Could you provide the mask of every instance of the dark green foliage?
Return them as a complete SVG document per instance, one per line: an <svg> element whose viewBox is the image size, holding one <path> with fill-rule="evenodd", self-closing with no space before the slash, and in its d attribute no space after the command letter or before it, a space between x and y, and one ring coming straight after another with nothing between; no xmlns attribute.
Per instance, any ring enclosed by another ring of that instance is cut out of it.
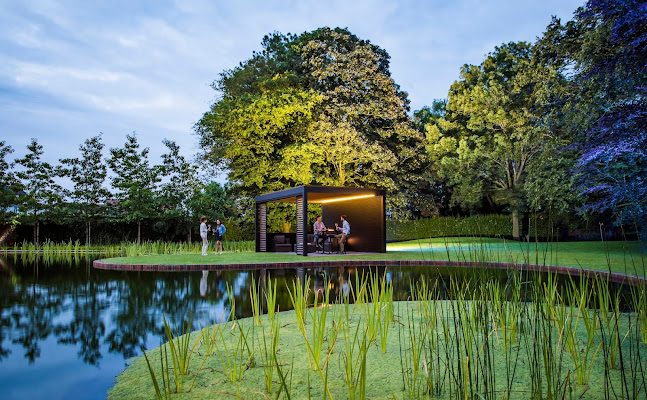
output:
<svg viewBox="0 0 647 400"><path fill-rule="evenodd" d="M110 194L107 189L103 186L107 175L107 168L102 157L102 150L104 145L101 141L101 134L86 140L79 148L81 158L61 159L60 163L68 167L62 169L63 175L69 177L74 184L73 191L64 191L71 201L69 205L70 213L68 218L72 224L82 219L86 228L86 237L85 241L86 245L91 245L91 224L104 215L105 202Z"/></svg>
<svg viewBox="0 0 647 400"><path fill-rule="evenodd" d="M612 214L615 223L638 227L644 234L647 186L644 177L647 173L645 150L647 146L647 105L645 91L647 84L646 48L647 38L647 6L643 0L590 0L576 12L573 20L563 25L559 19L554 19L538 42L538 55L569 76L568 83L557 89L552 114L561 116L567 134L575 143L564 150L575 153L577 161L571 168L575 190L584 204L575 204L583 214Z"/></svg>
<svg viewBox="0 0 647 400"><path fill-rule="evenodd" d="M29 152L22 158L16 159L15 163L21 166L22 170L16 172L16 177L21 181L19 186L22 191L19 201L20 207L20 221L33 226L33 242L37 244L40 240L39 230L41 222L56 217L56 212L61 200L61 187L55 182L55 178L61 171L48 163L41 160L43 152L43 146L38 143L37 139L32 139L27 148Z"/></svg>
<svg viewBox="0 0 647 400"><path fill-rule="evenodd" d="M162 212L160 225L170 224L175 227L174 232L184 232L186 236L186 241L191 242L192 225L196 224L199 219L196 212L192 208L192 200L197 194L202 186L198 176L198 165L189 162L179 153L180 147L173 141L164 138L163 142L169 151L162 155L163 163L160 168L162 175L168 180L161 185L157 198L158 205Z"/></svg>
<svg viewBox="0 0 647 400"><path fill-rule="evenodd" d="M17 182L13 170L13 164L6 160L6 157L14 151L13 148L4 141L0 141L0 224L7 224L13 222L15 218L15 214L11 208L17 206L17 198L16 194L17 186ZM0 235L4 235L4 232L0 232ZM0 238L0 242L4 241Z"/></svg>
<svg viewBox="0 0 647 400"><path fill-rule="evenodd" d="M428 141L427 151L431 160L435 161L438 174L452 188L451 203L473 212L481 210L485 203L498 210L511 212L513 221L511 232L514 237L520 237L520 214L527 210L530 202L525 185L529 170L535 166L542 155L555 147L556 135L541 119L540 105L544 100L546 88L561 79L556 72L533 57L531 44L523 42L506 44L496 47L479 66L467 65L463 66L460 77L451 87L447 104L443 113L442 103L435 106L437 113L425 112L418 116L428 121L425 127Z"/></svg>
<svg viewBox="0 0 647 400"><path fill-rule="evenodd" d="M402 221L387 221L387 241L399 241L440 237L479 236L507 236L511 230L511 222L509 216L503 215L477 215L466 217L445 217L423 218L414 220Z"/></svg>
<svg viewBox="0 0 647 400"><path fill-rule="evenodd" d="M110 148L110 157L106 160L114 174L111 178L113 187L117 190L116 197L117 201L113 203L113 218L129 222L136 222L138 227L137 241L141 241L141 220L157 215L154 196L157 184L160 180L159 175L159 168L149 166L148 156L149 148L145 148L140 152L135 133L126 136L126 142L123 148Z"/></svg>

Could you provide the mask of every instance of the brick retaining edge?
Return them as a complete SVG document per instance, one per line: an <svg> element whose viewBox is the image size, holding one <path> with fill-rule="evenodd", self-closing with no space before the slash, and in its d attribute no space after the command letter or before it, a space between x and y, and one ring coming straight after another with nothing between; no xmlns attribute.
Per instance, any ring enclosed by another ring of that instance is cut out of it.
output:
<svg viewBox="0 0 647 400"><path fill-rule="evenodd" d="M603 279L608 279L615 283L627 283L633 285L647 282L647 279L633 275L573 267L530 264L521 264L497 262L443 261L437 260L390 260L376 261L354 260L314 261L271 263L224 264L190 264L180 265L158 264L128 264L108 263L101 260L96 260L92 263L94 268L108 270L132 271L171 272L200 271L205 270L238 270L261 269L285 269L339 267L358 267L381 266L389 267L402 266L456 267L461 268L512 269L525 271L550 272L566 275L593 277L597 276Z"/></svg>

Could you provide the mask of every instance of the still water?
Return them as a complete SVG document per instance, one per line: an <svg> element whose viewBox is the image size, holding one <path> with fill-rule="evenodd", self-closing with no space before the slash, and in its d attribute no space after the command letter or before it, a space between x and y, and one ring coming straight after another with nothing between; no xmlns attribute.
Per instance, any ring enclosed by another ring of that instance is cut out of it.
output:
<svg viewBox="0 0 647 400"><path fill-rule="evenodd" d="M311 289L318 293L326 289L331 290L331 298L351 290L357 275L367 270L332 268L315 270L301 269L156 273L152 272L125 272L92 269L93 258L49 258L0 255L0 399L104 399L116 376L128 365L129 358L141 355L140 347L157 348L163 335L163 317L180 324L194 315L193 329L197 329L206 322L219 321L224 312L229 312L232 302L226 287L230 285L238 318L250 315L250 288L252 281L277 280L277 302L281 310L290 309L290 302L287 287L297 278L302 282L309 276ZM444 281L450 279L474 279L474 272L460 276L446 268L381 268L379 274L393 283L395 300L407 299L410 283L423 278ZM478 277L506 282L508 273L504 271L478 271Z"/></svg>

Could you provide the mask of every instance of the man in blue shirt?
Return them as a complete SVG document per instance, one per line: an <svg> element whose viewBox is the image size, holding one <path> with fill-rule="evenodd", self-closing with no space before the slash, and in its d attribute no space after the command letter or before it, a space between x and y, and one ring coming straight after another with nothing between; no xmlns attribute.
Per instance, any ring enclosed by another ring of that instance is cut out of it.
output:
<svg viewBox="0 0 647 400"><path fill-rule="evenodd" d="M342 232L334 236L338 239L340 253L341 252L344 253L345 251L344 246L346 241L346 237L350 234L350 225L347 219L347 215L341 215L340 220L341 218L342 224L342 228L339 228L338 224L335 224L337 232Z"/></svg>

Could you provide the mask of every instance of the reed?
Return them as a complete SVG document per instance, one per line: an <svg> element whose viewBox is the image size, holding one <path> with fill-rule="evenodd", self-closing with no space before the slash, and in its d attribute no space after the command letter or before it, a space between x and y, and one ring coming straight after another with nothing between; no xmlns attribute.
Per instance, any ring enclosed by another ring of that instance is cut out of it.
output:
<svg viewBox="0 0 647 400"><path fill-rule="evenodd" d="M236 336L234 332L238 331L237 339L233 339L233 346L224 336L223 329L218 330L219 340L215 342L215 347L224 369L223 371L229 382L239 382L243 377L244 372L247 370L249 364L254 354L249 351L247 340L247 335L249 328L246 333L243 326L237 321L232 321L232 335ZM245 355L245 350L247 350L247 358Z"/></svg>
<svg viewBox="0 0 647 400"><path fill-rule="evenodd" d="M304 332L304 339L312 344L307 348L311 349L308 354L311 365L311 369L319 369L324 340L326 332L326 323L328 312L330 306L328 285L324 283L323 298L321 304L318 304L318 296L314 295L314 302L313 307L307 309L309 314L312 328L311 340L309 341ZM324 282L326 282L326 278L324 276Z"/></svg>
<svg viewBox="0 0 647 400"><path fill-rule="evenodd" d="M381 317L379 323L380 344L382 353L387 353L388 334L394 318L393 295L393 287L392 282L386 283L386 278L385 276L381 283L380 296L380 300L379 300L381 312Z"/></svg>
<svg viewBox="0 0 647 400"><path fill-rule="evenodd" d="M192 346L190 345L192 324L193 319L190 314L188 321L180 331L176 323L175 333L168 322L164 317L164 326L166 335L168 340L167 345L169 346L173 367L176 389L176 393L182 393L184 388L184 381L185 377L188 373L189 365L191 358L196 347L205 333L205 329L201 330L198 338Z"/></svg>
<svg viewBox="0 0 647 400"><path fill-rule="evenodd" d="M642 343L647 343L647 283L646 284L643 280L631 288L631 298L633 309L636 314L637 324L637 328L640 334Z"/></svg>
<svg viewBox="0 0 647 400"><path fill-rule="evenodd" d="M424 327L422 323L416 323L416 319L414 316L415 309L413 307L407 314L407 322L406 331L404 335L408 340L406 343L408 351L404 353L405 355L402 364L404 367L402 372L405 378L405 388L409 398L419 398L428 392L427 388L425 384L426 379L421 376L422 368L426 369L426 361L424 353L428 330Z"/></svg>
<svg viewBox="0 0 647 400"><path fill-rule="evenodd" d="M118 244L111 244L85 245L78 240L74 241L70 240L66 242L53 242L46 240L38 244L25 241L18 243L14 243L13 247L5 247L4 250L16 253L31 254L70 254L74 255L91 254L97 254L113 256L135 256L155 254L200 254L201 250L201 243L197 242L169 242L160 240L156 241L128 242L122 242ZM254 251L255 245L253 241L227 241L223 243L227 252L249 252ZM210 242L208 252L215 252L215 242Z"/></svg>
<svg viewBox="0 0 647 400"><path fill-rule="evenodd" d="M277 296L276 287L277 289L276 278L273 284L271 279L267 279L267 283L263 290L264 296L266 303L267 315L271 324L274 320L275 316L277 312Z"/></svg>
<svg viewBox="0 0 647 400"><path fill-rule="evenodd" d="M302 286L297 280L293 280L292 285L292 291L288 286L288 291L292 304L294 310L296 314L297 326L305 335L305 327L307 311L310 282L310 277L306 276L304 284Z"/></svg>
<svg viewBox="0 0 647 400"><path fill-rule="evenodd" d="M584 386L588 381L593 364L601 345L595 346L598 323L597 314L590 309L592 292L587 281L584 277L580 277L579 286L570 278L570 285L567 291L569 299L570 316L565 326L564 337L565 335L566 348L573 362L577 383ZM577 332L580 321L583 323L586 333L586 339L580 339Z"/></svg>
<svg viewBox="0 0 647 400"><path fill-rule="evenodd" d="M309 365L309 369L317 371L322 381L324 388L324 399L326 395L331 399L333 398L327 384L327 373L328 361L334 349L334 343L329 346L329 351L325 359L323 367L320 363L321 357L321 350L323 346L324 335L326 330L326 319L328 311L329 301L329 292L326 284L323 295L324 300L319 308L318 305L318 297L315 293L314 300L314 305L310 313L312 328L312 336L309 340L305 327L308 312L308 298L310 283L310 278L306 277L305 282L303 286L294 279L291 292L288 286L288 291L295 311L297 322L297 328L302 335L307 352ZM324 368L326 372L324 375Z"/></svg>
<svg viewBox="0 0 647 400"><path fill-rule="evenodd" d="M255 326L262 326L262 320L261 316L262 312L261 307L261 299L259 295L258 285L252 273L252 281L250 287L250 297L252 316L253 321Z"/></svg>
<svg viewBox="0 0 647 400"><path fill-rule="evenodd" d="M162 383L162 387L161 390L152 365L145 351L144 346L140 346L145 358L150 375L152 380L156 395L157 400L167 400L171 399L170 382L168 360L168 354L165 347L163 346L163 342L160 338L160 359Z"/></svg>
<svg viewBox="0 0 647 400"><path fill-rule="evenodd" d="M549 275L548 281L544 282L540 280L532 286L532 302L528 310L530 327L529 331L532 336L526 335L526 340L532 340L532 344L525 345L532 348L532 362L536 363L531 369L531 375L533 379L532 393L538 396L544 396L548 399L557 399L568 387L572 388L570 380L570 370L563 379L563 356L566 343L563 339L568 328L568 322L571 317L565 304L556 305L556 285L552 275ZM559 321L556 326L551 320L551 316L555 316ZM542 295L547 295L547 301L542 301Z"/></svg>
<svg viewBox="0 0 647 400"><path fill-rule="evenodd" d="M253 368L254 353L260 355L265 393L261 397L289 398L305 396L305 389L292 393L292 375L301 386L307 380L307 397L362 399L369 395L371 370L366 365L392 356L389 346L399 345L402 388L391 393L396 398L506 399L523 398L558 400L581 398L592 387L600 387L592 376L604 376L604 398L645 398L647 387L642 312L645 308L645 285L627 289L633 309L625 312L621 304L622 294L604 279L588 280L583 277L559 281L555 274L528 275L519 263L518 270L510 271L500 280L492 280L479 269L463 270L461 280L440 278L430 283L424 276L409 285L407 301L394 303L395 290L386 275L373 270L358 272L348 291L344 292L331 305L328 277L324 277L323 294L310 297L310 276L302 284L296 279L286 286L295 314L297 329L286 336L299 335L297 340L285 344L279 320L276 281L268 280L261 293L253 277L249 295L252 300L252 325L246 331L234 315L235 306L232 288L228 287L232 330L211 327L204 335L212 338L228 381L237 385L237 396L249 399L250 393L241 390L245 371ZM299 365L280 363L287 346L308 352ZM450 254L457 259L491 256L488 247L478 243L469 249L470 254ZM253 343L257 318L263 319L257 349ZM262 316L261 297L265 298L267 321ZM528 251L520 262L531 262L532 254ZM520 377L529 379L528 384L519 384ZM313 373L320 377L320 383L311 379ZM330 363L333 352L339 362ZM441 292L451 300L441 300ZM334 390L346 390L343 396Z"/></svg>
<svg viewBox="0 0 647 400"><path fill-rule="evenodd" d="M366 342L366 326L361 332L362 324L358 323L355 328L354 333L352 333L351 327L347 324L341 326L345 345L344 350L340 355L343 361L343 374L348 394L350 400L365 399L366 377L366 353L368 349Z"/></svg>
<svg viewBox="0 0 647 400"><path fill-rule="evenodd" d="M360 293L363 298L360 304L364 314L364 318L367 328L367 336L369 342L375 341L380 330L385 342L388 334L388 327L390 324L390 318L392 318L392 283L386 284L386 270L381 279L376 269L374 273L369 273L363 281L360 289ZM383 353L386 351L386 345L384 345Z"/></svg>
<svg viewBox="0 0 647 400"><path fill-rule="evenodd" d="M430 295L425 299L425 317L422 323L426 325L429 333L427 335L428 341L427 345L428 357L428 367L429 369L427 379L428 392L433 396L440 396L443 392L445 384L446 374L446 370L441 356L442 336L438 328L438 321L444 313L440 308L439 301L438 280L434 285L430 287L429 291Z"/></svg>
<svg viewBox="0 0 647 400"><path fill-rule="evenodd" d="M278 314L273 318L269 320L269 346L268 344L267 335L265 333L265 327L263 327L263 346L261 349L260 354L264 375L265 390L268 394L272 394L273 387L274 371L276 367L275 362L275 355L278 351L278 347L280 330L280 319Z"/></svg>

